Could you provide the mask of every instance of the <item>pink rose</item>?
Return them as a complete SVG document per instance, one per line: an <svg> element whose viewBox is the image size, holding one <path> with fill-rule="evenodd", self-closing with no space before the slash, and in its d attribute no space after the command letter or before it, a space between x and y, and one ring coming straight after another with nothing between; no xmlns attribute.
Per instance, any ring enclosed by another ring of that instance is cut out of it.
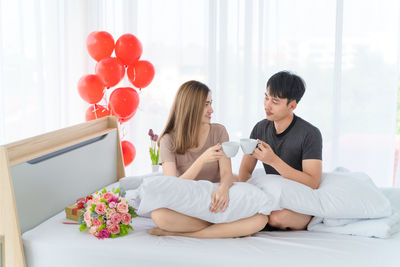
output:
<svg viewBox="0 0 400 267"><path fill-rule="evenodd" d="M95 208L95 212L100 215L104 214L106 211L106 204L102 202L101 202L97 204Z"/></svg>
<svg viewBox="0 0 400 267"><path fill-rule="evenodd" d="M110 209L114 209L117 205L117 203L115 202L109 202L109 207Z"/></svg>
<svg viewBox="0 0 400 267"><path fill-rule="evenodd" d="M92 219L90 214L92 213L90 211L86 211L84 214L84 220L88 228L89 227L92 225Z"/></svg>
<svg viewBox="0 0 400 267"><path fill-rule="evenodd" d="M106 228L105 228L101 230L96 237L99 239L108 238L110 237L110 231Z"/></svg>
<svg viewBox="0 0 400 267"><path fill-rule="evenodd" d="M92 221L89 219L84 219L85 222L87 226L88 227L92 226Z"/></svg>
<svg viewBox="0 0 400 267"><path fill-rule="evenodd" d="M125 203L122 202L118 204L117 207L117 211L121 213L127 213L128 211L128 205Z"/></svg>
<svg viewBox="0 0 400 267"><path fill-rule="evenodd" d="M90 211L86 211L84 214L84 219L88 219L87 220L91 219L91 212Z"/></svg>
<svg viewBox="0 0 400 267"><path fill-rule="evenodd" d="M122 215L118 213L114 213L111 217L111 222L114 224L119 224L121 222L122 216Z"/></svg>
<svg viewBox="0 0 400 267"><path fill-rule="evenodd" d="M102 222L97 218L96 217L93 221L93 226L95 226L97 228L101 226L102 224Z"/></svg>
<svg viewBox="0 0 400 267"><path fill-rule="evenodd" d="M97 232L97 228L92 226L93 227L90 227L88 231L90 235L91 233L92 235L96 233Z"/></svg>
<svg viewBox="0 0 400 267"><path fill-rule="evenodd" d="M108 202L110 203L113 202L118 203L119 201L118 202L118 197L114 196L113 195L113 199L112 197Z"/></svg>
<svg viewBox="0 0 400 267"><path fill-rule="evenodd" d="M107 209L106 215L107 219L110 219L114 213L116 213L115 209Z"/></svg>
<svg viewBox="0 0 400 267"><path fill-rule="evenodd" d="M129 213L126 213L122 214L122 220L121 220L123 224L128 225L130 223L131 219L131 215Z"/></svg>
<svg viewBox="0 0 400 267"><path fill-rule="evenodd" d="M120 232L120 228L118 224L113 224L111 225L107 228L111 234L118 234Z"/></svg>
<svg viewBox="0 0 400 267"><path fill-rule="evenodd" d="M108 201L109 200L113 198L114 196L112 193L108 192L104 194L103 197L104 199Z"/></svg>

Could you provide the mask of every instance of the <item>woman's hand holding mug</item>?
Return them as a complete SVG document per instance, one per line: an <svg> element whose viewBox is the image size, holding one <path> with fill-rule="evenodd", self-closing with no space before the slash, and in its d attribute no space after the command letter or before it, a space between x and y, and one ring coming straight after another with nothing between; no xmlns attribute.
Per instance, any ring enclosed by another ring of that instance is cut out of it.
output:
<svg viewBox="0 0 400 267"><path fill-rule="evenodd" d="M203 164L205 163L209 163L217 161L226 155L221 151L221 146L218 142L218 144L211 147L206 150L199 158L202 162Z"/></svg>

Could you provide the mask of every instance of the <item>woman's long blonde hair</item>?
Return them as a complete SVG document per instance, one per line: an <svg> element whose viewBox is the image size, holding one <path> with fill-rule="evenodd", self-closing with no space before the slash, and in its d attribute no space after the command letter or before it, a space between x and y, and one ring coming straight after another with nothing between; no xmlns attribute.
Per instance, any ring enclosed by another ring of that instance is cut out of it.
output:
<svg viewBox="0 0 400 267"><path fill-rule="evenodd" d="M158 145L161 138L166 134L170 134L175 141L175 145L172 151L174 153L183 154L190 148L198 147L198 140L200 127L205 105L210 90L204 83L192 80L182 84L179 88L172 106L166 126L163 131L158 140Z"/></svg>

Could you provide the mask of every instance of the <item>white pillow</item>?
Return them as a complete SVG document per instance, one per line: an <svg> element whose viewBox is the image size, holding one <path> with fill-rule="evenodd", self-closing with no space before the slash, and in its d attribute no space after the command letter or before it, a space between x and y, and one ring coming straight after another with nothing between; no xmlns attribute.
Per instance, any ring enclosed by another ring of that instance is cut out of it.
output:
<svg viewBox="0 0 400 267"><path fill-rule="evenodd" d="M197 181L181 179L181 178L166 176L156 176L152 177L146 177L138 188L130 192L129 195L135 198L135 201L138 215L147 214L153 210L160 208L168 208L177 212L204 220L213 223L231 222L254 215L254 214L259 213L268 215L273 210L279 209L274 204L272 197L265 193L255 186L248 183L237 182L233 184L229 191L229 204L225 212L213 213L209 211L212 193L218 188L219 184L203 180Z"/></svg>
<svg viewBox="0 0 400 267"><path fill-rule="evenodd" d="M330 219L315 217L312 219L307 228L310 231L324 232L346 234L363 236L372 237L387 238L400 231L400 188L384 188L380 191L388 198L391 203L393 211L392 215L388 217L371 219Z"/></svg>
<svg viewBox="0 0 400 267"><path fill-rule="evenodd" d="M265 192L276 196L280 194L280 208L289 209L299 213L311 215L318 217L339 219L366 218L377 218L391 215L391 205L389 201L375 185L369 177L364 173L346 172L341 172L323 173L321 179L321 183L318 189L314 190L309 187L297 182L282 177L278 175L267 175L262 170L257 170L248 182L258 186Z"/></svg>
<svg viewBox="0 0 400 267"><path fill-rule="evenodd" d="M119 185L120 189L124 190L124 191L136 189L140 186L143 181L143 179L150 177L159 176L163 174L160 172L152 172L154 173L143 174L145 175L131 176L125 177L119 180Z"/></svg>

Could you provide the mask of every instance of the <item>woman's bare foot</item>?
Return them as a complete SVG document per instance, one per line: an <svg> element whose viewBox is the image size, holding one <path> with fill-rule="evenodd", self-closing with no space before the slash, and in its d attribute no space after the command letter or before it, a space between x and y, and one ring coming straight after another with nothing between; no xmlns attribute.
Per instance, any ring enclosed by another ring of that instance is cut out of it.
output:
<svg viewBox="0 0 400 267"><path fill-rule="evenodd" d="M151 235L162 236L173 235L173 233L163 230L157 227L154 228L149 230L149 232Z"/></svg>

